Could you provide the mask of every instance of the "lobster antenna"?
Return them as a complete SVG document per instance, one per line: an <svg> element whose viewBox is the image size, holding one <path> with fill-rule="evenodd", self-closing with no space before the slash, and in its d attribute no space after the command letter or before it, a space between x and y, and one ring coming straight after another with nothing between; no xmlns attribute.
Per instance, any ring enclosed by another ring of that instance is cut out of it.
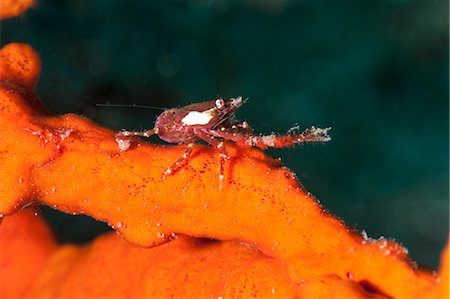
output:
<svg viewBox="0 0 450 299"><path fill-rule="evenodd" d="M141 108L152 109L163 110L167 110L167 108L158 107L154 106L139 105L133 104L111 104L108 103L104 104L97 104L94 106L101 107L116 107L135 108Z"/></svg>

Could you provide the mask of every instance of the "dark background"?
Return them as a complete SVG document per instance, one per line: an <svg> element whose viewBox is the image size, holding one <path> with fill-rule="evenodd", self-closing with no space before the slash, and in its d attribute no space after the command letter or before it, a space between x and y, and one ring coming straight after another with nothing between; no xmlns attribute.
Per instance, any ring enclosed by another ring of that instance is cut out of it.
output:
<svg viewBox="0 0 450 299"><path fill-rule="evenodd" d="M292 149L268 150L269 155L280 158L295 172L305 187L331 212L344 220L349 226L366 231L371 238L388 237L404 244L419 263L435 268L448 235L449 208L448 41L448 2L427 0L337 1L333 0L293 1L286 0L208 1L40 0L37 6L19 17L1 22L1 45L15 41L29 43L39 52L44 67L37 90L45 104L54 113L80 113L110 128L140 130L151 127L159 110L95 107L99 103L141 104L168 108L215 98L218 94L224 97L245 96L251 99L238 112L238 117L249 122L257 132L284 132L297 122L302 128L332 126L332 141L327 144L297 146ZM86 242L108 227L85 216L68 216L43 207L43 212L53 223L62 242Z"/></svg>

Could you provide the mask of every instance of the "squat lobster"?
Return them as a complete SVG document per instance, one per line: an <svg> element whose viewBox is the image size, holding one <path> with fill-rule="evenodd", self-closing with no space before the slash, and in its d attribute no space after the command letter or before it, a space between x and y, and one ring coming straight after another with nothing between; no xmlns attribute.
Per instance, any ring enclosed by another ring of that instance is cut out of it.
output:
<svg viewBox="0 0 450 299"><path fill-rule="evenodd" d="M234 112L247 101L241 97L225 100L221 98L211 101L196 103L179 108L175 108L167 110L160 114L155 123L154 128L143 132L123 131L116 134L116 140L121 141L121 137L132 136L138 136L147 137L156 134L164 141L171 143L187 144L185 151L163 174L163 178L175 172L183 161L187 160L192 151L195 142L200 140L204 141L220 150L220 167L219 171L220 189L224 178L224 167L225 161L228 157L224 145L224 141L232 141L241 147L257 147L263 149L270 147L287 147L306 142L325 142L331 140L327 133L331 128L324 129L312 127L298 134L288 132L286 135L277 135L273 134L257 136L253 135L253 131L247 123L238 121L234 116Z"/></svg>

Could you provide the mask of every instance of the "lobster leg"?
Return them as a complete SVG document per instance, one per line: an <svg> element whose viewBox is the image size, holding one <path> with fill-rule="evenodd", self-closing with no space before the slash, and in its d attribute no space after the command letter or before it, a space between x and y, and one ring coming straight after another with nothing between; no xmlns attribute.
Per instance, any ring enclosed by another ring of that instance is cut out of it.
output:
<svg viewBox="0 0 450 299"><path fill-rule="evenodd" d="M275 134L258 136L242 133L232 132L217 130L208 130L207 134L235 142L239 146L246 147L250 147L254 146L263 149L270 147L279 148L294 146L294 145L307 142L328 142L331 138L327 135L329 128L324 129L312 127L299 134L292 133L294 134L277 135Z"/></svg>
<svg viewBox="0 0 450 299"><path fill-rule="evenodd" d="M164 179L166 176L171 174L176 171L179 167L179 166L183 161L187 160L191 153L194 146L194 143L188 143L186 147L184 153L167 169L164 173L162 178Z"/></svg>
<svg viewBox="0 0 450 299"><path fill-rule="evenodd" d="M213 135L208 134L208 130L204 129L199 129L201 130L196 130L194 131L197 136L203 140L219 149L220 153L219 180L220 184L219 188L222 189L222 186L224 178L224 168L226 159L228 159L228 156L225 149L223 140L220 137L220 141L216 139Z"/></svg>

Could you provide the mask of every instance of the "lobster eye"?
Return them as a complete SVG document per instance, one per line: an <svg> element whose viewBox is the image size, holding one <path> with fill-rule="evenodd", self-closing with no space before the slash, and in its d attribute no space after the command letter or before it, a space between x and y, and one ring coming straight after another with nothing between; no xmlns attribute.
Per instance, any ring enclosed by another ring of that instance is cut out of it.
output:
<svg viewBox="0 0 450 299"><path fill-rule="evenodd" d="M215 104L216 108L221 109L225 106L225 101L222 99L217 99L215 102Z"/></svg>

